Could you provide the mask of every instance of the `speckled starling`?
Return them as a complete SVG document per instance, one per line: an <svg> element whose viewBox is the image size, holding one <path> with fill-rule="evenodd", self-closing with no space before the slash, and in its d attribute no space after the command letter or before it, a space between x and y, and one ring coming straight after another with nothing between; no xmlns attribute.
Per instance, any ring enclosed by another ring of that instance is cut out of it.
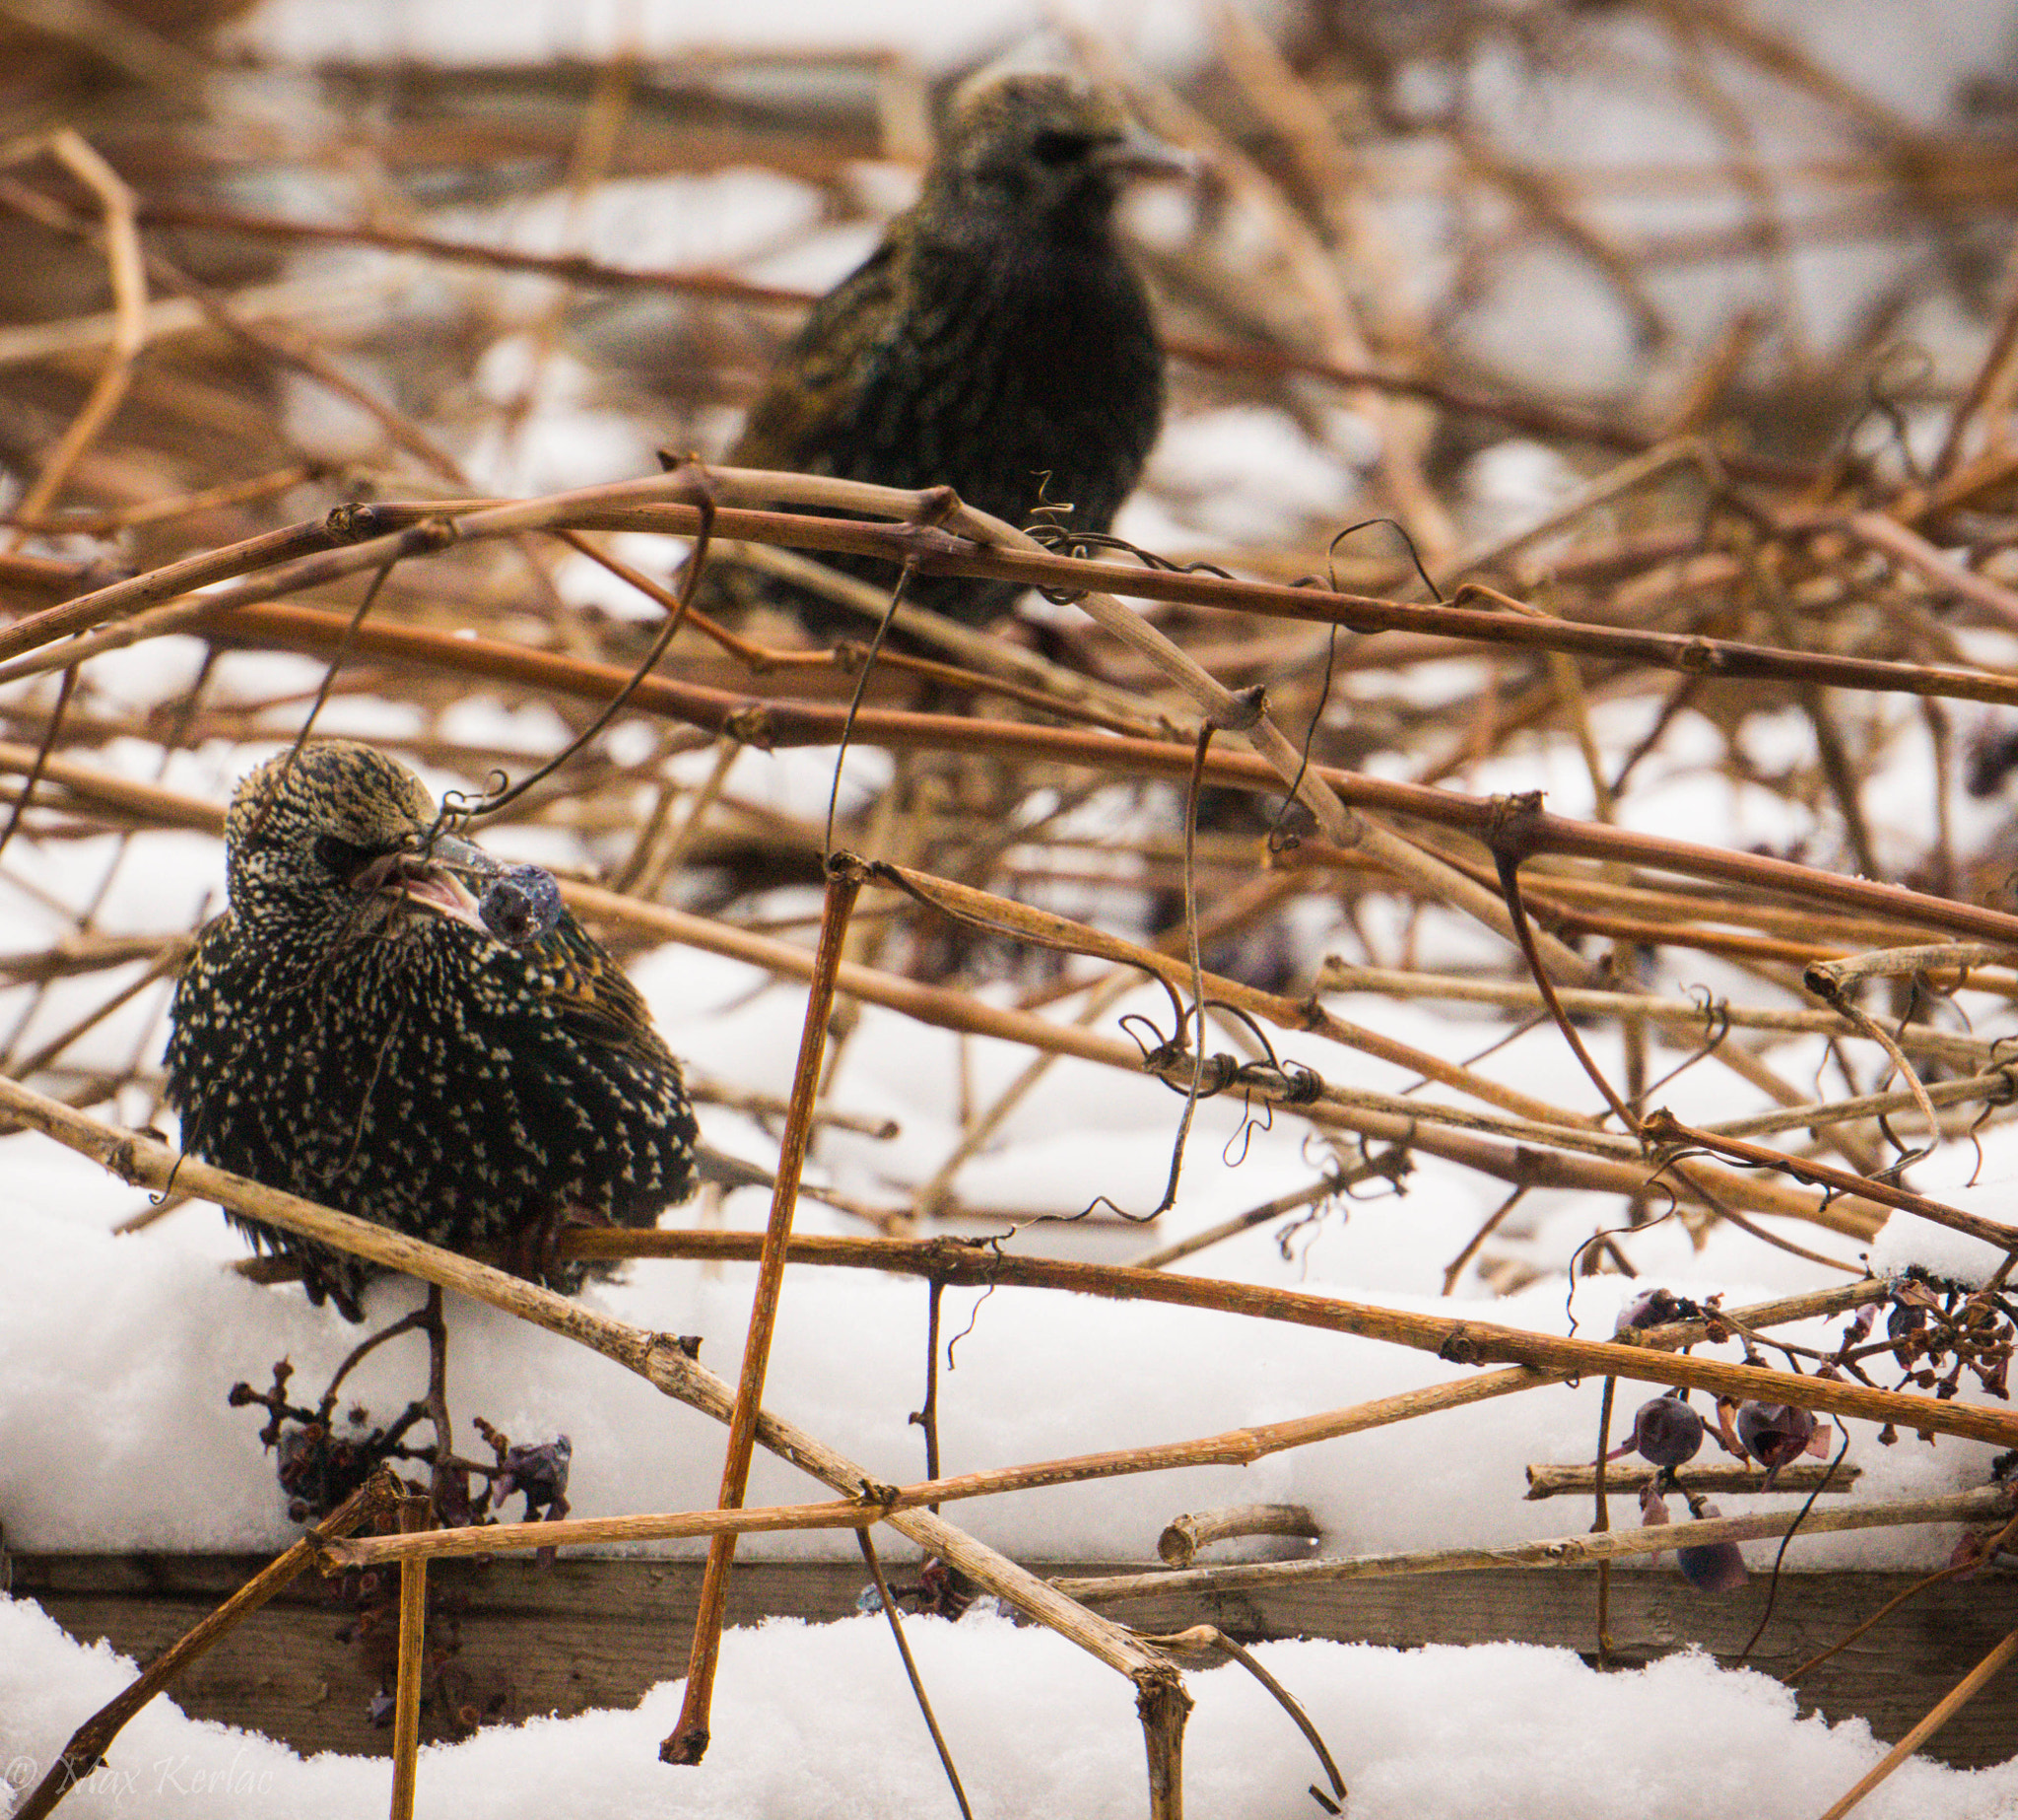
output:
<svg viewBox="0 0 2018 1820"><path fill-rule="evenodd" d="M1104 532L1137 480L1161 425L1165 367L1144 286L1114 234L1113 209L1128 173L1182 169L1179 157L1133 125L1114 96L1068 73L984 71L957 94L917 203L894 219L870 258L816 304L761 394L728 457L731 465L797 470L909 488L949 483L967 503L1019 525L1041 502L1071 506L1068 526ZM997 616L1020 591L1015 584L946 577L914 580L908 598L974 625ZM814 596L766 582L766 596L789 607L816 633L860 626ZM886 584L895 577L889 566L841 559L839 566Z"/></svg>
<svg viewBox="0 0 2018 1820"><path fill-rule="evenodd" d="M497 1247L517 1271L573 1290L586 1274L578 1265L543 1269L566 1223L645 1225L692 1190L696 1129L678 1066L619 966L547 892L553 881L535 868L504 868L468 843L436 834L435 803L410 770L365 745L329 740L260 766L236 789L226 824L229 908L203 929L172 1000L166 1096L182 1120L184 1149L217 1165L452 1248ZM313 1301L329 1296L354 1319L368 1269L348 1256L234 1216L260 1247L298 1258Z"/></svg>

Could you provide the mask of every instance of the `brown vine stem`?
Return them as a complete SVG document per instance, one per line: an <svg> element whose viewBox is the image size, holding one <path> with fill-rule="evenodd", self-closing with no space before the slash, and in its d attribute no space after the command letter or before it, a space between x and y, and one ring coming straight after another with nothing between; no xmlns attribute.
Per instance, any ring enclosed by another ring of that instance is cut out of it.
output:
<svg viewBox="0 0 2018 1820"><path fill-rule="evenodd" d="M1750 1168L1776 1169L1834 1191L1853 1193L1922 1217L1933 1223L1977 1239L2005 1252L2018 1252L2018 1228L1960 1210L1875 1179L1857 1176L1809 1159L1795 1159L1766 1148L1683 1124L1665 1109L1657 1109L1643 1121L1643 1130L1648 1140L1663 1147L1697 1148L1735 1160Z"/></svg>
<svg viewBox="0 0 2018 1820"><path fill-rule="evenodd" d="M331 1542L320 1551L325 1573L423 1559L470 1557L514 1550L634 1543L639 1541L866 1527L899 1511L922 1506L927 1500L913 1488L868 1487L856 1498L780 1506L717 1508L677 1513L464 1526Z"/></svg>
<svg viewBox="0 0 2018 1820"><path fill-rule="evenodd" d="M2001 950L1985 945L1962 944L1934 944L1881 950L1811 965L1803 983L1828 1001L1851 983L1874 977L1891 977L1930 971L1958 971L1966 979L1969 970L2009 957Z"/></svg>
<svg viewBox="0 0 2018 1820"><path fill-rule="evenodd" d="M1690 635L1661 633L1474 607L1401 603L1375 596L1060 556L1022 541L1021 532L1002 540L998 522L963 506L947 523L970 528L975 536L904 522L920 515L920 493L797 475L716 468L707 472L737 497L788 499L835 509L876 512L895 522L819 518L753 510L723 515L721 535L880 557L896 566L914 559L921 573L986 575L1069 594L1092 590L1347 628L1364 635L1403 632L1644 664L1689 674L1810 682L1825 686L2009 702L2018 700L2018 677L1994 670L1857 658ZM569 503L555 521L577 528L657 530L677 535L696 534L691 512L667 504L597 506L596 495L615 496L616 487L552 497ZM439 511L437 503L372 506L373 523L389 528ZM1835 520L1821 517L1804 528L1826 530ZM1458 595L1489 598L1489 591L1465 588ZM746 492L730 476L751 480Z"/></svg>
<svg viewBox="0 0 2018 1820"><path fill-rule="evenodd" d="M1835 1123L1917 1108L1924 1112L1936 1107L1953 1107L1979 1100L2007 1105L2014 1095L2014 1081L2009 1071L2003 1070L1920 1088L1917 1092L1906 1090L1865 1095L1835 1102L1814 1102L1786 1107L1777 1112L1720 1121L1704 1128L1719 1136L1743 1138L1804 1128L1816 1129Z"/></svg>
<svg viewBox="0 0 2018 1820"><path fill-rule="evenodd" d="M1280 1535L1314 1540L1322 1533L1308 1508L1296 1505L1266 1504L1225 1507L1203 1512L1181 1514L1166 1525L1158 1540L1158 1555L1172 1569L1190 1567L1199 1548L1219 1540L1256 1535Z"/></svg>
<svg viewBox="0 0 2018 1820"><path fill-rule="evenodd" d="M1203 975L1205 995L1264 1018L1285 1030L1313 1035L1365 1052L1538 1122L1575 1126L1593 1124L1586 1116L1542 1102L1421 1049L1334 1017L1311 998L1299 999L1263 991L1219 975ZM939 876L886 862L876 862L871 869L878 878L893 880L916 900L946 913L1009 932L1041 944L1134 967L1177 992L1192 984L1189 970L1176 957L1025 904Z"/></svg>
<svg viewBox="0 0 2018 1820"><path fill-rule="evenodd" d="M20 513L33 518L49 508L88 450L111 419L129 390L135 365L145 345L147 299L145 262L136 227L136 196L101 155L75 129L65 126L51 133L42 148L97 198L102 219L108 282L114 298L113 328L108 350L110 358L96 379L82 409L67 428L19 501ZM23 540L19 534L7 540L10 549Z"/></svg>
<svg viewBox="0 0 2018 1820"><path fill-rule="evenodd" d="M417 1788L417 1765L423 1686L428 1556L422 1555L401 1561L399 1573L397 1662L393 1722L390 1820L412 1820ZM430 1517L431 1500L424 1495L397 1499L397 1518L402 1534L424 1532Z"/></svg>
<svg viewBox="0 0 2018 1820"><path fill-rule="evenodd" d="M714 527L722 538L880 557L897 567L911 561L921 574L988 576L1072 595L1119 594L1345 628L1363 635L1401 631L1533 650L1556 651L1719 678L1795 681L1823 686L2018 705L2018 676L1994 670L1869 659L1468 607L1403 603L1371 596L1052 555L998 522L962 506L951 520L975 535L917 521L932 509L926 494L757 470L706 469L706 477L729 497L786 497L831 509L882 511L895 523L723 506ZM647 530L692 537L701 529L698 509L667 499L653 476L531 501L387 503L347 508L354 531L371 535L351 549L330 550L326 525L310 523L268 534L273 539L302 539L325 554L286 565L280 575L217 590L207 604L222 613L380 565L397 552L372 545L428 520L452 518L463 538L516 535L526 531ZM186 591L156 572L34 614L0 635L0 660ZM1187 659L1167 673L1189 689L1226 693ZM222 575L244 574L251 544L214 554ZM1135 642L1133 629L1104 615L1109 630ZM1145 650L1162 668L1173 660Z"/></svg>
<svg viewBox="0 0 2018 1820"><path fill-rule="evenodd" d="M1614 990L1558 988L1558 996L1569 1010L1585 1015L1633 1015L1674 1028L1703 1032L1715 1018L1734 1027L1782 1033L1856 1037L1862 1033L1834 1012L1816 1009L1737 1006L1721 1001L1670 999ZM1330 957L1322 965L1317 983L1319 992L1368 992L1484 1004L1511 1009L1540 1008L1540 994L1533 985L1413 971L1359 967ZM1910 1022L1894 1034L1902 1046L1976 1067L1993 1051L1991 1042Z"/></svg>
<svg viewBox="0 0 2018 1820"><path fill-rule="evenodd" d="M1880 1046L1904 1081L1933 1140L1937 1140L1942 1129L1931 1098L1898 1043L1854 1002L1841 985L1824 970L1810 969L1804 976L1804 983L1869 1040Z"/></svg>
<svg viewBox="0 0 2018 1820"><path fill-rule="evenodd" d="M952 1241L794 1240L794 1261L901 1271L977 1286L1040 1288L1197 1308L1348 1333L1421 1350L1462 1365L1509 1362L1567 1377L1610 1374L1640 1382L1680 1384L1743 1398L1773 1399L1919 1431L1952 1432L2004 1445L2018 1437L2018 1413L1882 1390L1745 1365L1655 1355L1629 1340L1588 1341L1439 1315L1420 1314L1293 1290L1126 1267L1009 1255ZM561 1254L604 1259L656 1256L755 1259L753 1237L736 1233L581 1231L564 1238ZM1882 1293L1882 1285L1845 1289L1852 1302L1815 1307L1850 1306L1862 1296Z"/></svg>
<svg viewBox="0 0 2018 1820"><path fill-rule="evenodd" d="M849 919L866 875L862 864L851 855L836 853L828 862L826 898L805 1009L799 1054L742 1361L742 1371L730 1423L719 1501L723 1511L741 1506L747 1486L792 1220L809 1143L836 985ZM682 1713L675 1730L660 1744L660 1760L673 1764L698 1764L706 1755L709 1733L709 1714L735 1543L733 1531L724 1531L711 1542L700 1594Z"/></svg>
<svg viewBox="0 0 2018 1820"><path fill-rule="evenodd" d="M1200 1594L1319 1582L1385 1578L1514 1567L1579 1567L1684 1548L1783 1536L1798 1524L1801 1535L1918 1524L1983 1522L2010 1513L2009 1490L1992 1486L1941 1497L1799 1512L1767 1512L1619 1531L1587 1532L1496 1548L1462 1548L1339 1559L1270 1563L1097 1578L1058 1578L1052 1584L1076 1598L1095 1605L1147 1596Z"/></svg>
<svg viewBox="0 0 2018 1820"><path fill-rule="evenodd" d="M1530 850L1646 867L1733 883L2018 949L2018 915L1754 853L1717 848L1550 815L1525 796L1514 801ZM1173 744L1013 722L865 708L854 718L856 740L899 750L950 750L1092 766L1115 775L1183 778L1191 765L1188 749ZM629 672L481 638L465 639L419 628L368 623L357 631L352 647L361 654L603 701L627 680ZM639 685L631 707L763 747L838 744L845 714L840 707L721 691L655 676ZM1313 764L1309 773L1346 802L1460 830L1483 841L1509 815L1507 801L1381 779ZM203 622L203 635L221 643L280 647L325 654L336 649L347 618L311 609L264 605ZM1206 760L1207 782L1267 791L1280 783L1273 770L1253 755L1221 752Z"/></svg>
<svg viewBox="0 0 2018 1820"><path fill-rule="evenodd" d="M1860 1468L1848 1464L1832 1470L1821 1464L1803 1463L1781 1467L1773 1489L1788 1496L1824 1492L1847 1495L1861 1477ZM1596 1470L1593 1465L1529 1464L1525 1500L1540 1501L1557 1496L1588 1495L1594 1489ZM1705 1465L1690 1463L1686 1476L1689 1492L1723 1491L1750 1495L1766 1490L1763 1468L1731 1463ZM1649 1464L1615 1461L1608 1466L1607 1485L1615 1494L1637 1493L1656 1480L1662 1470Z"/></svg>
<svg viewBox="0 0 2018 1820"><path fill-rule="evenodd" d="M326 476L329 467L318 460L306 459L262 475L114 508L93 510L78 507L36 517L16 509L0 515L0 522L11 528L36 534L107 535L120 530L175 521L229 506L261 502ZM6 361L5 337L0 337L0 365ZM193 316L180 303L166 307ZM150 308L150 317L157 313L157 306Z"/></svg>

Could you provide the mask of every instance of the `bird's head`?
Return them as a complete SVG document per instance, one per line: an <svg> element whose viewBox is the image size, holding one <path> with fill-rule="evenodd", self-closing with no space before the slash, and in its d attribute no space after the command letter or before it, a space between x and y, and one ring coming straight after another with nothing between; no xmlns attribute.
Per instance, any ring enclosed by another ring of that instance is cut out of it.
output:
<svg viewBox="0 0 2018 1820"><path fill-rule="evenodd" d="M471 883L481 891L503 868L468 843L436 832L436 806L425 785L404 766L368 746L336 740L315 743L264 763L240 782L227 816L228 886L235 914L257 920L269 917L326 925L329 932L381 930L411 910L487 930Z"/></svg>
<svg viewBox="0 0 2018 1820"><path fill-rule="evenodd" d="M1070 71L991 68L967 81L952 101L935 160L926 179L925 196L950 222L971 211L1004 212L1058 228L1097 231L1106 226L1124 179L1131 175L1178 175L1192 170L1192 160L1139 127L1114 93Z"/></svg>

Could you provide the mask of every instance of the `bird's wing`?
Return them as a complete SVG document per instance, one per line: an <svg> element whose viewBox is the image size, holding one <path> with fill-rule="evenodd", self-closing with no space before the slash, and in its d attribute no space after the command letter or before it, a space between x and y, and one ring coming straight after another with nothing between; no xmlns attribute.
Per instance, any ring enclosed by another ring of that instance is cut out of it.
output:
<svg viewBox="0 0 2018 1820"><path fill-rule="evenodd" d="M228 1015L229 991L220 991L220 984L236 963L235 928L229 909L201 927L178 976L171 1004L169 1036L165 1057L168 1100L187 1121L200 1121L200 1102L204 1081L229 1072L229 1063L256 1033ZM185 1147L194 1148L195 1141L185 1127Z"/></svg>
<svg viewBox="0 0 2018 1820"><path fill-rule="evenodd" d="M874 346L889 330L901 301L905 224L900 217L868 259L815 305L752 408L728 457L730 465L819 472L828 437L852 403Z"/></svg>
<svg viewBox="0 0 2018 1820"><path fill-rule="evenodd" d="M571 915L564 915L560 923L526 958L539 975L539 986L565 1027L590 1042L656 1060L666 1054L642 997L613 958L590 939Z"/></svg>

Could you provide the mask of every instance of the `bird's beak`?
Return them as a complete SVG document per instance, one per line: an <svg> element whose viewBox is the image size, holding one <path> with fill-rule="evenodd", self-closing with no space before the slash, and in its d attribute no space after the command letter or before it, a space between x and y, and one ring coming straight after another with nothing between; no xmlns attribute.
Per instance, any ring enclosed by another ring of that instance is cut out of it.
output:
<svg viewBox="0 0 2018 1820"><path fill-rule="evenodd" d="M1093 156L1096 163L1119 174L1149 178L1197 178L1203 168L1203 161L1194 153L1174 145L1131 122L1119 140L1100 148Z"/></svg>
<svg viewBox="0 0 2018 1820"><path fill-rule="evenodd" d="M457 874L470 874L481 877L497 871L496 863L474 845L449 836L437 836L428 855L401 851L379 857L362 870L353 883L361 891L392 891L426 911L491 934L481 919L478 901Z"/></svg>

